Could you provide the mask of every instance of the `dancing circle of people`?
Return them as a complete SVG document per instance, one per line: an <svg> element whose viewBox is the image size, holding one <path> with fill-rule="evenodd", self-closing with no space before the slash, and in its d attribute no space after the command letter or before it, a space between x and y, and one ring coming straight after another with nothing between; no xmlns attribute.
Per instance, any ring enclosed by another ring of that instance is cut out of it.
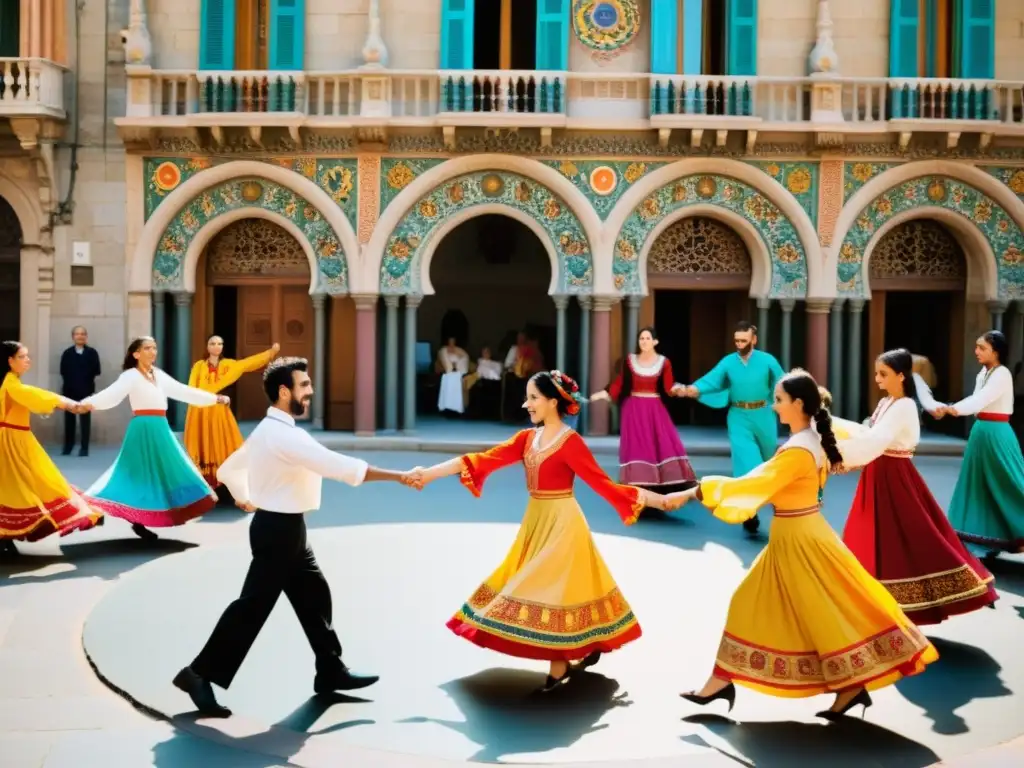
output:
<svg viewBox="0 0 1024 768"><path fill-rule="evenodd" d="M314 653L316 694L363 688L379 679L349 670L332 624L332 595L307 539L305 514L320 508L323 477L356 486L371 481L395 481L417 490L454 474L478 498L492 472L522 463L530 501L509 553L446 624L453 633L485 649L550 664L541 691L549 695L642 634L640 624L597 548L572 486L579 476L631 526L647 508L669 512L698 501L718 519L756 533L759 509L774 508L768 541L732 597L712 672L703 686L679 695L698 706L724 699L731 711L738 686L784 698L836 695L818 716L832 721L872 703L870 692L924 671L939 655L918 627L988 606L997 599L992 575L963 542L985 546L993 554L1024 551L1024 458L1009 423L1014 403L1006 337L998 330L978 337L974 352L981 367L973 394L949 406L935 401L909 350L889 350L875 360L875 381L885 397L864 424L831 416L831 396L803 369L785 373L774 356L757 349L757 327L741 322L734 335L736 350L690 386L675 381L669 361L657 353L655 329L645 328L614 382L588 400L614 399L622 407L619 482L604 473L581 436L569 425L586 401L573 378L555 369L530 376L524 406L532 425L489 450L402 472L383 469L328 449L295 423L308 412L314 393L305 359L277 356L279 347L239 361L223 358L223 339L213 336L185 386L156 367L157 343L147 336L131 341L118 380L80 402L22 383L31 365L28 348L17 342L2 342L3 379L0 394L0 533L4 557L17 557L14 540L32 541L91 528L108 516L123 518L143 538L155 538L152 528L178 526L214 507L222 484L237 506L250 513L251 563L239 597L227 607L198 656L172 680L206 717L232 714L216 700L213 684L227 690L282 592L289 599ZM85 492L68 484L31 432L29 416L59 409L75 413L112 409L127 398L134 413L115 463ZM948 514L944 514L912 462L921 434L919 407L937 418L975 416ZM734 476L696 477L664 402L666 397L688 397L712 407L726 408ZM222 390L261 367L269 409L244 443ZM862 470L842 538L827 523L821 508L828 476L858 469ZM165 416L169 397L189 404L183 449ZM791 433L778 447L776 417Z"/></svg>

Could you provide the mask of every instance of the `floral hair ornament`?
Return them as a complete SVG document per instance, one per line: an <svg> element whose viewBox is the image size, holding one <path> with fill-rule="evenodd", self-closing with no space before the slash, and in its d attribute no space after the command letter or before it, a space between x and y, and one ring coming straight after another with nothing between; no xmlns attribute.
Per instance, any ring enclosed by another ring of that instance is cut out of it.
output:
<svg viewBox="0 0 1024 768"><path fill-rule="evenodd" d="M557 370L552 370L549 374L556 389L561 397L569 403L567 410L568 415L574 415L578 414L580 410L579 399L579 388L576 382L569 376Z"/></svg>

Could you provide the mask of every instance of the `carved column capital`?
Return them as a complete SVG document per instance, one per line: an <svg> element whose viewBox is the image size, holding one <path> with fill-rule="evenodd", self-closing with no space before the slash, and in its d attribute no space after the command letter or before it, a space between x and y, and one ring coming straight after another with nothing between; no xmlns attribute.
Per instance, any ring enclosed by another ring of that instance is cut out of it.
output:
<svg viewBox="0 0 1024 768"><path fill-rule="evenodd" d="M570 297L567 295L553 295L552 299L557 310L565 310L568 306Z"/></svg>
<svg viewBox="0 0 1024 768"><path fill-rule="evenodd" d="M315 309L319 310L323 309L326 305L326 301L327 297L325 293L316 293L311 296L312 303Z"/></svg>
<svg viewBox="0 0 1024 768"><path fill-rule="evenodd" d="M384 296L384 302L385 306L389 309L397 308L400 302L401 296L396 294L389 294Z"/></svg>
<svg viewBox="0 0 1024 768"><path fill-rule="evenodd" d="M191 305L193 298L193 294L185 291L173 293L175 307L187 307Z"/></svg>
<svg viewBox="0 0 1024 768"><path fill-rule="evenodd" d="M833 304L833 299L822 299L818 298L812 299L806 299L806 312L814 314L829 314Z"/></svg>
<svg viewBox="0 0 1024 768"><path fill-rule="evenodd" d="M367 311L375 308L379 298L379 294L352 294L352 298L355 304L357 311Z"/></svg>
<svg viewBox="0 0 1024 768"><path fill-rule="evenodd" d="M617 296L592 296L592 310L595 312L609 312L611 308L621 301L621 297Z"/></svg>
<svg viewBox="0 0 1024 768"><path fill-rule="evenodd" d="M772 300L773 299L766 297L757 298L756 305L759 310L766 310L771 308Z"/></svg>
<svg viewBox="0 0 1024 768"><path fill-rule="evenodd" d="M417 294L407 294L405 297L405 305L407 309L416 309L422 302L424 296Z"/></svg>
<svg viewBox="0 0 1024 768"><path fill-rule="evenodd" d="M849 300L848 306L851 313L860 313L863 311L865 304L865 300L860 298L854 298Z"/></svg>
<svg viewBox="0 0 1024 768"><path fill-rule="evenodd" d="M780 305L784 313L790 313L794 310L796 303L795 299L788 298L780 300Z"/></svg>

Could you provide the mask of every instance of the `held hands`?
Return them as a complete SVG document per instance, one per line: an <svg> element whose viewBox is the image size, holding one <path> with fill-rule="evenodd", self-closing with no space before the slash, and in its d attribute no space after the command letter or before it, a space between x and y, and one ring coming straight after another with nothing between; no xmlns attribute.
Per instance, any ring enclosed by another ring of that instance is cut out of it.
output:
<svg viewBox="0 0 1024 768"><path fill-rule="evenodd" d="M425 472L423 467L416 467L402 474L399 481L403 484L418 491L422 490L425 485L431 480L425 476Z"/></svg>
<svg viewBox="0 0 1024 768"><path fill-rule="evenodd" d="M217 395L217 404L226 406L230 405L230 397L223 395Z"/></svg>
<svg viewBox="0 0 1024 768"><path fill-rule="evenodd" d="M950 416L957 417L960 415L958 411L950 405L943 404L938 406L935 410L929 412L935 419L940 419L947 415Z"/></svg>
<svg viewBox="0 0 1024 768"><path fill-rule="evenodd" d="M673 511L678 509L690 501L697 499L698 487L694 487L685 491L677 492L668 495L664 497L665 501L665 511Z"/></svg>

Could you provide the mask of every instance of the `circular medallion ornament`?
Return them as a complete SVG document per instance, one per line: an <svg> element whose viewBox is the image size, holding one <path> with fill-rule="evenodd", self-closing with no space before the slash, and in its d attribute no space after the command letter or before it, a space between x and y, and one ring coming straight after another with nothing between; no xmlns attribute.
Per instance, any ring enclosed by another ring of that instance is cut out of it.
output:
<svg viewBox="0 0 1024 768"><path fill-rule="evenodd" d="M614 51L630 43L639 30L640 11L636 0L574 0L572 11L573 25L575 34L582 44L596 51L604 53Z"/></svg>
<svg viewBox="0 0 1024 768"><path fill-rule="evenodd" d="M155 170L152 178L154 183L161 191L168 192L176 188L181 181L181 172L173 162L168 161L160 164Z"/></svg>
<svg viewBox="0 0 1024 768"><path fill-rule="evenodd" d="M249 181L244 183L241 190L242 198L247 202L256 202L262 196L263 188L261 184L255 181Z"/></svg>
<svg viewBox="0 0 1024 768"><path fill-rule="evenodd" d="M617 185L617 175L614 169L606 165L595 168L591 173L589 179L590 186L595 193L602 196L606 196L612 193L615 189Z"/></svg>
<svg viewBox="0 0 1024 768"><path fill-rule="evenodd" d="M487 174L481 181L481 190L485 197L494 198L500 196L504 189L504 181L498 174Z"/></svg>
<svg viewBox="0 0 1024 768"><path fill-rule="evenodd" d="M714 197L717 190L717 183L713 177L706 176L699 179L696 188L697 194L701 197L706 199Z"/></svg>
<svg viewBox="0 0 1024 768"><path fill-rule="evenodd" d="M927 197L933 202L940 202L944 200L946 196L946 186L941 180L935 179L929 185L927 189Z"/></svg>

